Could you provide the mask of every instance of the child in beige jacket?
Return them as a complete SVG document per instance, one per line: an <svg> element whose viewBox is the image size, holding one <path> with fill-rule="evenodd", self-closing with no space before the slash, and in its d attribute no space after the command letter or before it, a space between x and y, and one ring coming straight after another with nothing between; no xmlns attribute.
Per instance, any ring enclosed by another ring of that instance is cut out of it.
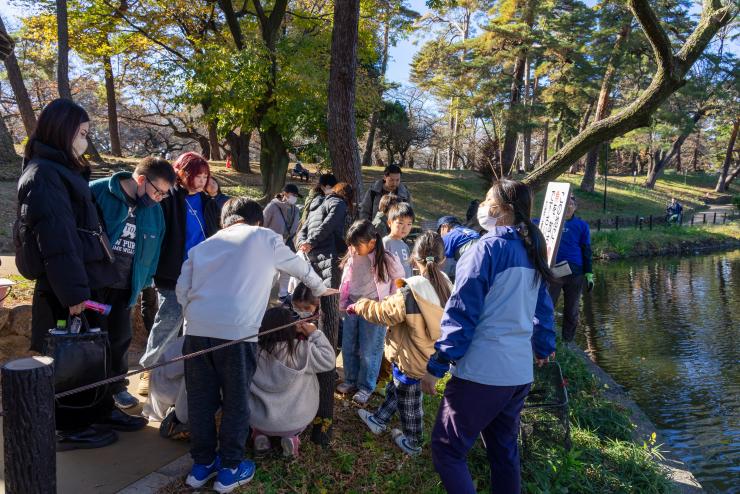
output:
<svg viewBox="0 0 740 494"><path fill-rule="evenodd" d="M451 293L452 283L440 269L445 260L443 241L437 233L429 231L423 234L416 240L412 255L412 263L420 270L420 275L398 281L401 289L381 301L362 299L347 308L347 313L354 313L372 323L390 327L386 337L385 356L392 363L393 379L387 384L385 401L375 413L362 409L357 413L374 434L379 434L385 431L392 416L399 411L402 430L392 429L392 436L396 445L408 455L420 454L423 437L423 417L421 379L426 372L427 361L434 352L434 345L440 334L440 324L444 306Z"/></svg>

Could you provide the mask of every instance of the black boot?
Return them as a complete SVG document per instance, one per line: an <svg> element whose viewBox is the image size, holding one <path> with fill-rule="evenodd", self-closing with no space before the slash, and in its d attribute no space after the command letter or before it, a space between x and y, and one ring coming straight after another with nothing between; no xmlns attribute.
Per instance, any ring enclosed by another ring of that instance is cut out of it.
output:
<svg viewBox="0 0 740 494"><path fill-rule="evenodd" d="M93 427L89 427L81 430L71 431L57 431L57 451L65 451L77 449L91 449L100 448L111 444L119 440L117 435L113 430L98 429Z"/></svg>
<svg viewBox="0 0 740 494"><path fill-rule="evenodd" d="M101 421L100 424L107 426L116 431L129 432L140 430L146 426L148 422L146 418L139 416L132 416L116 408L114 408L106 418Z"/></svg>

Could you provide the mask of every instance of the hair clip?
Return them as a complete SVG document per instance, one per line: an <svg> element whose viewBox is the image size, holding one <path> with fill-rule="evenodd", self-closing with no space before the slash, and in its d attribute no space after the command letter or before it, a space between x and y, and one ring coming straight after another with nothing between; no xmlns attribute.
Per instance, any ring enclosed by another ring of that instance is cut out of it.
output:
<svg viewBox="0 0 740 494"><path fill-rule="evenodd" d="M435 257L431 256L429 256L425 258L425 260L427 263L431 263L435 262Z"/></svg>

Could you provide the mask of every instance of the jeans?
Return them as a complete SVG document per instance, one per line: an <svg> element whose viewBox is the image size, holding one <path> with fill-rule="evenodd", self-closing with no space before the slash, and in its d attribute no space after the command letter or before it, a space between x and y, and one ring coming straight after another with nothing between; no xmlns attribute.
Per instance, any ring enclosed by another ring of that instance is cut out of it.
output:
<svg viewBox="0 0 740 494"><path fill-rule="evenodd" d="M147 345L145 352L141 358L140 363L143 366L148 366L156 363L163 350L171 340L176 337L183 324L184 318L182 306L178 302L176 297L175 290L163 289L157 289L159 304L154 323L148 338Z"/></svg>
<svg viewBox="0 0 740 494"><path fill-rule="evenodd" d="M383 326L373 324L356 315L347 315L344 320L342 331L342 351L344 370L344 378L345 382L371 394L375 389L383 355L385 337L387 328Z"/></svg>
<svg viewBox="0 0 740 494"><path fill-rule="evenodd" d="M452 377L446 387L433 430L431 444L433 464L447 492L463 494L477 494L465 458L480 434L482 436L490 465L491 491L500 494L521 494L520 460L518 446L519 419L524 400L529 391L530 384L514 386L492 386Z"/></svg>
<svg viewBox="0 0 740 494"><path fill-rule="evenodd" d="M97 291L98 301L112 306L111 311L106 319L105 328L108 333L111 355L110 375L116 376L128 373L129 369L128 360L128 352L132 337L131 318L131 309L129 305L131 294L130 289L106 288ZM129 380L124 380L110 384L110 391L115 394L126 390Z"/></svg>
<svg viewBox="0 0 740 494"><path fill-rule="evenodd" d="M563 321L562 324L562 337L565 342L573 341L579 321L579 317L580 303L584 277L583 274L571 274L559 279L560 281L554 282L549 285L549 292L554 306L557 305L561 289L564 295Z"/></svg>
<svg viewBox="0 0 740 494"><path fill-rule="evenodd" d="M245 445L249 435L249 417L250 413L248 401L249 387L256 368L255 349L257 344L243 342L219 350L186 360L185 365L185 377L188 405L188 418L191 434L191 455L195 463L209 465L217 456L217 446L222 467L235 469L244 457ZM187 354L225 343L224 339L186 335L182 353ZM219 408L223 411L220 429L217 434L215 415Z"/></svg>

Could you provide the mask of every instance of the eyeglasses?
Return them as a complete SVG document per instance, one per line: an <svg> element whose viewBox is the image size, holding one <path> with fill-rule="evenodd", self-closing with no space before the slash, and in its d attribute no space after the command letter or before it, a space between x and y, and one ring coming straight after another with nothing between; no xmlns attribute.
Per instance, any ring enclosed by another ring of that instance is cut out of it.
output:
<svg viewBox="0 0 740 494"><path fill-rule="evenodd" d="M158 198L163 199L167 198L169 196L169 192L167 191L163 192L159 189L154 184L149 178L145 176L146 179L149 184L154 188L155 192L155 194Z"/></svg>

